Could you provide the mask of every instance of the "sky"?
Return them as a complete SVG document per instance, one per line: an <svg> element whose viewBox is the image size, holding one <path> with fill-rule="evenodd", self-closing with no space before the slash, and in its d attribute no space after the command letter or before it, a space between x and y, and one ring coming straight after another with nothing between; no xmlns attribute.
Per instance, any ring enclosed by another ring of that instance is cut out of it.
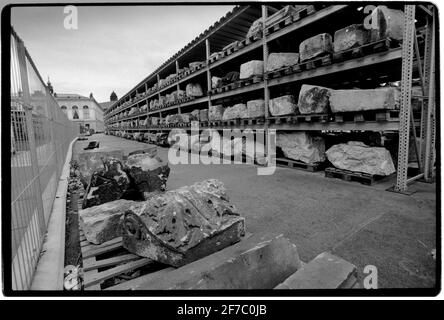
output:
<svg viewBox="0 0 444 320"><path fill-rule="evenodd" d="M87 96L92 92L96 100L100 102L108 101L113 89L119 98L126 93L168 59L234 7L225 5L194 6L78 6L78 30L68 30L64 28L64 21L67 15L61 7L12 7L11 18L12 26L23 41L45 82L49 76L56 93L75 93Z"/></svg>

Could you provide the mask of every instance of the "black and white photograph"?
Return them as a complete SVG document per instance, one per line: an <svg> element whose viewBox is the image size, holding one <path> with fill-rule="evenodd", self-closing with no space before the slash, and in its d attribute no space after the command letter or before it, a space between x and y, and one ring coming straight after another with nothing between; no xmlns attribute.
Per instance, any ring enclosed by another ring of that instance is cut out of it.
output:
<svg viewBox="0 0 444 320"><path fill-rule="evenodd" d="M187 298L246 297L289 299L297 297L342 297L415 296L437 298L441 291L440 62L439 7L437 3L400 1L223 2L146 1L140 2L22 1L3 3L1 16L2 100L2 298L26 296L53 297L180 297ZM270 305L248 302L237 306L203 307L187 305L170 311L174 314L210 318L224 315L253 316L258 319L270 319Z"/></svg>

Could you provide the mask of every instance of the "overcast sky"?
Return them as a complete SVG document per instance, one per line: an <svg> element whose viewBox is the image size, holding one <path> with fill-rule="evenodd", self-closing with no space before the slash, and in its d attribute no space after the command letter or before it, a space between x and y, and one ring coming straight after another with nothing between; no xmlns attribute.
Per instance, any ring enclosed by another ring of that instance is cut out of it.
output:
<svg viewBox="0 0 444 320"><path fill-rule="evenodd" d="M78 30L66 30L62 24L66 16L63 11L63 7L25 7L13 8L11 20L14 29L23 40L41 75L46 82L48 75L57 93L76 93L88 96L91 91L99 102L108 101L110 94L114 89L119 98L189 42L231 10L233 6L136 6L78 7Z"/></svg>

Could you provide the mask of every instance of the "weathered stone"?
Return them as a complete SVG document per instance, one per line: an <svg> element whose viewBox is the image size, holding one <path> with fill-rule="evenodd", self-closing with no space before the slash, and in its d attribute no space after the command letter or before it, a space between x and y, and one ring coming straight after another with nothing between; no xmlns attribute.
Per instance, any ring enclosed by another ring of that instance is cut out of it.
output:
<svg viewBox="0 0 444 320"><path fill-rule="evenodd" d="M242 118L248 118L248 113L247 108L245 104L236 104L235 106L229 107L226 108L223 115L222 120L228 120Z"/></svg>
<svg viewBox="0 0 444 320"><path fill-rule="evenodd" d="M240 79L246 79L254 76L261 75L263 74L264 70L264 66L263 61L259 60L252 60L245 63L241 64L240 69Z"/></svg>
<svg viewBox="0 0 444 320"><path fill-rule="evenodd" d="M168 272L166 276L148 280L135 289L139 290L204 289L267 289L274 288L292 274L301 268L301 264L296 246L281 235L263 234L256 234L220 251L186 265L178 269Z"/></svg>
<svg viewBox="0 0 444 320"><path fill-rule="evenodd" d="M389 87L383 87L385 88L369 89L361 89L339 90L331 90L329 101L332 112L364 111L366 110L395 109L396 103L395 99L396 89Z"/></svg>
<svg viewBox="0 0 444 320"><path fill-rule="evenodd" d="M265 115L265 101L262 99L258 99L256 100L251 100L247 102L247 108L248 118L264 117Z"/></svg>
<svg viewBox="0 0 444 320"><path fill-rule="evenodd" d="M80 174L80 178L85 188L86 189L90 181L92 173L97 170L103 168L103 161L105 161L109 158L114 158L119 160L123 160L123 150L119 149L114 149L106 147L102 147L100 148L81 152L78 157L78 161Z"/></svg>
<svg viewBox="0 0 444 320"><path fill-rule="evenodd" d="M307 264L303 265L299 270L289 277L282 283L275 287L275 289L338 289L347 288L350 280L357 277L357 270L356 266L339 257L327 252L323 252Z"/></svg>
<svg viewBox="0 0 444 320"><path fill-rule="evenodd" d="M134 182L137 189L146 200L154 194L162 192L166 190L166 184L170 171L168 164L163 162L162 159L157 156L153 156L150 154L147 153L143 154L137 154L129 156L125 163L128 169L128 173Z"/></svg>
<svg viewBox="0 0 444 320"><path fill-rule="evenodd" d="M370 147L361 142L354 141L350 141L346 144L340 144L334 145L326 151L327 158L336 168L375 175L388 176L396 171L389 151L383 147Z"/></svg>
<svg viewBox="0 0 444 320"><path fill-rule="evenodd" d="M290 133L279 132L277 135L276 145L281 148L283 152L286 157L291 159L301 161L305 163L314 163L321 162L325 160L325 145L323 137L315 137L305 132L301 131L302 132L288 132Z"/></svg>
<svg viewBox="0 0 444 320"><path fill-rule="evenodd" d="M262 34L263 23L263 19L261 17L253 22L248 31L246 37L246 39L249 39L251 37L257 38L261 38Z"/></svg>
<svg viewBox="0 0 444 320"><path fill-rule="evenodd" d="M211 106L209 107L208 116L209 121L221 121L224 113L224 109L222 105L214 105L216 106Z"/></svg>
<svg viewBox="0 0 444 320"><path fill-rule="evenodd" d="M363 24L354 24L344 28L336 31L334 35L334 52L339 52L363 45L370 41L370 34L369 30L364 28Z"/></svg>
<svg viewBox="0 0 444 320"><path fill-rule="evenodd" d="M151 117L151 124L154 125L158 125L159 121L159 117Z"/></svg>
<svg viewBox="0 0 444 320"><path fill-rule="evenodd" d="M202 87L197 83L188 83L186 87L186 95L192 97L199 97L203 95Z"/></svg>
<svg viewBox="0 0 444 320"><path fill-rule="evenodd" d="M135 211L127 211L124 217L124 227L123 244L125 248L134 253L169 265L180 266L203 257L239 241L245 232L244 225L244 220L229 201L222 183L214 179L210 179L158 195L145 202L144 206Z"/></svg>
<svg viewBox="0 0 444 320"><path fill-rule="evenodd" d="M193 110L190 114L190 121L199 121L199 116L200 110L196 109L197 110Z"/></svg>
<svg viewBox="0 0 444 320"><path fill-rule="evenodd" d="M84 209L79 211L79 223L88 241L94 244L100 244L118 237L122 236L122 222L124 213L132 208L134 210L144 203L121 199Z"/></svg>
<svg viewBox="0 0 444 320"><path fill-rule="evenodd" d="M269 110L271 115L274 116L288 115L293 114L296 112L297 108L294 96L292 95L286 95L272 99L270 99L269 104Z"/></svg>
<svg viewBox="0 0 444 320"><path fill-rule="evenodd" d="M214 89L220 87L222 84L222 78L217 77L213 76L212 76L211 80L212 84L212 88Z"/></svg>
<svg viewBox="0 0 444 320"><path fill-rule="evenodd" d="M376 28L372 28L371 33L371 40L375 41L386 38L390 38L398 40L402 40L403 36L404 19L404 15L403 11L399 10L390 9L385 6L378 6L373 10L372 15L372 23L375 22L376 24Z"/></svg>
<svg viewBox="0 0 444 320"><path fill-rule="evenodd" d="M124 170L121 161L113 158L107 158L103 163L103 167L93 173L90 182L86 191L82 207L84 209L89 207L99 205L111 201L120 199L128 189L130 185L130 179Z"/></svg>
<svg viewBox="0 0 444 320"><path fill-rule="evenodd" d="M197 62L193 62L189 63L189 68L192 69L192 68L200 66L202 63L203 62L198 61Z"/></svg>
<svg viewBox="0 0 444 320"><path fill-rule="evenodd" d="M298 108L301 114L326 113L330 112L329 111L329 107L330 103L329 101L330 93L332 90L324 87L308 85L303 84L301 88L299 95Z"/></svg>
<svg viewBox="0 0 444 320"><path fill-rule="evenodd" d="M297 64L299 60L299 53L288 52L286 53L270 53L268 57L267 66L267 71L271 71L290 66Z"/></svg>
<svg viewBox="0 0 444 320"><path fill-rule="evenodd" d="M230 71L232 72L228 72L223 78L222 76L222 81L221 86L224 85L230 84L235 82L239 80L240 74L239 72L235 71Z"/></svg>
<svg viewBox="0 0 444 320"><path fill-rule="evenodd" d="M324 55L333 52L332 40L330 35L326 33L322 33L305 40L301 42L299 48L300 60L301 62L312 59L316 57Z"/></svg>
<svg viewBox="0 0 444 320"><path fill-rule="evenodd" d="M208 109L203 109L199 111L199 120L202 121L208 121L209 111Z"/></svg>
<svg viewBox="0 0 444 320"><path fill-rule="evenodd" d="M138 133L134 133L134 139L138 141L142 141L143 137L142 133L136 132Z"/></svg>

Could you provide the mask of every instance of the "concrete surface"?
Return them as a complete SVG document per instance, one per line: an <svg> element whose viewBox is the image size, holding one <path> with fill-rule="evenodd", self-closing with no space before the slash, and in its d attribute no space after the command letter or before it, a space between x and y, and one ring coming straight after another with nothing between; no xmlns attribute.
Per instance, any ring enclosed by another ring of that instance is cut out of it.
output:
<svg viewBox="0 0 444 320"><path fill-rule="evenodd" d="M383 288L421 288L434 286L436 262L432 257L431 252L436 246L436 184L414 183L411 188L417 192L410 196L384 191L394 183L394 180L371 186L324 177L323 172L314 173L288 168L278 168L272 176L257 176L257 166L243 164L237 165L180 165L171 165L170 177L167 184L169 190L210 178L220 179L224 183L231 201L246 218L246 230L254 234L268 232L282 233L297 246L301 260L308 262L324 251L329 251L357 266L358 270L358 279L362 282L364 266L375 265L378 271L378 287ZM77 141L74 147L74 159L90 140L99 140L101 146L123 149L125 154L147 146L148 144L101 134L94 134L86 141ZM158 147L158 155L166 161L168 149Z"/></svg>
<svg viewBox="0 0 444 320"><path fill-rule="evenodd" d="M74 150L73 145L76 144L77 137L70 143L60 178L58 184L54 202L52 208L47 231L41 252L42 253L39 259L31 286L31 290L63 290L64 280L65 237L66 203L69 173L70 171L70 163Z"/></svg>

